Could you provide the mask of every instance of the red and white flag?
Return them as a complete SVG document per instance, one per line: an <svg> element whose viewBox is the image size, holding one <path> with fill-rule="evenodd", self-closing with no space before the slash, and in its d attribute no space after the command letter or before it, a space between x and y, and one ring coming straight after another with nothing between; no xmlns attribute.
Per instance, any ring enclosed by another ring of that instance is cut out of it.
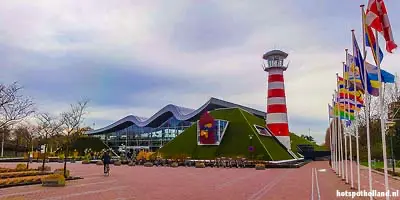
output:
<svg viewBox="0 0 400 200"><path fill-rule="evenodd" d="M369 0L368 7L366 13L366 24L370 27L376 30L382 34L386 41L386 50L391 54L393 49L397 48L397 46L394 40L390 23L387 13L386 6L385 8L384 0Z"/></svg>

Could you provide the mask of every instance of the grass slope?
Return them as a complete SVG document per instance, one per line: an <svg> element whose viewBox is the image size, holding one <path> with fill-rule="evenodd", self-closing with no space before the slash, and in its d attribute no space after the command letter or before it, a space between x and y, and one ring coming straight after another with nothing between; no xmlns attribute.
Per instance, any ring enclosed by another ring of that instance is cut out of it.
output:
<svg viewBox="0 0 400 200"><path fill-rule="evenodd" d="M290 133L291 145L291 150L297 154L298 154L297 144L298 145L305 144L313 146L315 151L323 151L327 150L326 147L315 144L317 143L311 142L293 133Z"/></svg>
<svg viewBox="0 0 400 200"><path fill-rule="evenodd" d="M263 120L237 108L231 108L212 111L211 114L214 118L229 121L229 124L224 136L219 146L202 146L197 145L197 124L193 125L163 147L159 151L165 158L176 157L184 157L188 156L197 159L212 159L216 157L236 157L238 156L250 158L252 156L256 159L271 160L277 160L290 159L292 158L283 147L278 144L273 138L260 136L257 133L253 125L256 124L262 126ZM247 151L250 144L249 135L253 135L252 145L256 148L252 155Z"/></svg>
<svg viewBox="0 0 400 200"><path fill-rule="evenodd" d="M293 159L293 157L287 152L285 148L278 143L273 137L267 137L256 134L258 138L259 138L273 158L273 160L282 160ZM244 116L248 121L251 126L251 127L255 133L257 133L256 129L253 125L258 125L264 127L265 123L264 119L255 116L245 111L241 110L241 111Z"/></svg>

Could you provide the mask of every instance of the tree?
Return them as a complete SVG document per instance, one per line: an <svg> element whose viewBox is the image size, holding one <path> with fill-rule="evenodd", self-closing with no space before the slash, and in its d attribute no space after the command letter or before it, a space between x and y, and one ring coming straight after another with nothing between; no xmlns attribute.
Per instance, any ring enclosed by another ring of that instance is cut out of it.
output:
<svg viewBox="0 0 400 200"><path fill-rule="evenodd" d="M22 87L15 82L9 85L0 84L0 129L7 126L11 126L17 123L34 113L34 105L31 99L20 94ZM1 154L3 157L4 145L4 137L3 135Z"/></svg>
<svg viewBox="0 0 400 200"><path fill-rule="evenodd" d="M315 139L311 136L301 135L301 137L311 142L315 141L313 140Z"/></svg>
<svg viewBox="0 0 400 200"><path fill-rule="evenodd" d="M88 104L88 100L84 100L86 101L80 101L75 104L71 104L70 106L70 110L61 114L63 127L65 135L66 142L64 150L64 173L65 179L67 173L66 169L67 157L69 154L69 147L72 143L77 137L81 131L81 125L83 124L84 116L86 113L86 109Z"/></svg>
<svg viewBox="0 0 400 200"><path fill-rule="evenodd" d="M27 164L27 168L29 168L30 159L28 158L30 157L29 153L29 149L31 149L33 153L33 147L34 139L36 139L38 135L38 130L37 126L35 126L29 123L25 123L23 124L22 124L13 131L15 132L17 139L18 137L20 138L25 142L24 145L28 151L28 157Z"/></svg>
<svg viewBox="0 0 400 200"><path fill-rule="evenodd" d="M37 115L38 123L37 132L41 137L45 146L44 147L44 153L43 158L42 169L44 170L46 156L47 152L47 148L48 140L49 138L61 133L62 131L62 127L63 123L62 120L61 120L56 117L52 116L48 113L42 113Z"/></svg>

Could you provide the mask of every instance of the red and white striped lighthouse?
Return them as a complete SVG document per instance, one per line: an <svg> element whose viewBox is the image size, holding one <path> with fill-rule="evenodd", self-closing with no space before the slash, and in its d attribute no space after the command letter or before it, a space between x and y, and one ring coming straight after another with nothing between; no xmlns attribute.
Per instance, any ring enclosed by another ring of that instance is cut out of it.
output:
<svg viewBox="0 0 400 200"><path fill-rule="evenodd" d="M273 50L268 52L263 55L263 59L267 60L268 66L263 65L264 71L268 72L268 87L267 106L266 125L272 133L287 149L291 149L290 137L289 132L287 111L283 72L287 69L287 66L284 66L284 59L287 58L288 54L282 51L278 50Z"/></svg>

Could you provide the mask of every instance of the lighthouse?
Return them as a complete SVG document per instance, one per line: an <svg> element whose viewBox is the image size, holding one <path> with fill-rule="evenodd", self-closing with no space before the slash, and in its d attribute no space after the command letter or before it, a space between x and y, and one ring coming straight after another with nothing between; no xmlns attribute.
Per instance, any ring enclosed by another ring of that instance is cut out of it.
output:
<svg viewBox="0 0 400 200"><path fill-rule="evenodd" d="M271 132L287 149L291 149L290 137L289 132L287 111L285 90L284 83L284 77L283 73L288 68L284 64L284 59L287 59L288 54L282 51L278 50L273 50L268 52L263 55L263 59L267 61L267 67L264 63L263 67L264 71L268 73L268 83L267 104L266 125Z"/></svg>

